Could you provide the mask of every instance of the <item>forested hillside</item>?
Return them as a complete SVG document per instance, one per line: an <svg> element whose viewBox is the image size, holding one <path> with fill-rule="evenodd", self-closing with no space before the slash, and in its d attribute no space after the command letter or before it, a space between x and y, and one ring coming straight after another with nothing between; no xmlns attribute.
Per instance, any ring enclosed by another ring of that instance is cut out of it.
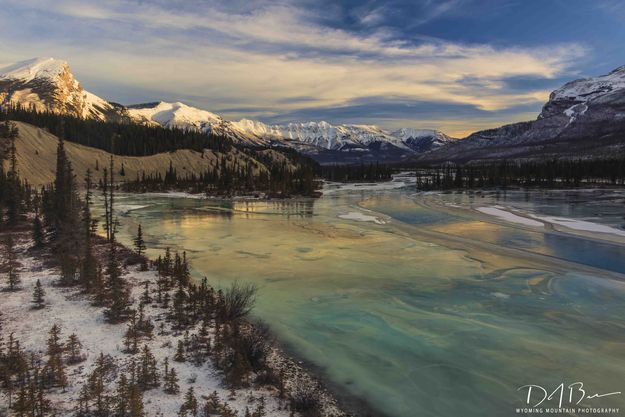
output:
<svg viewBox="0 0 625 417"><path fill-rule="evenodd" d="M49 184L52 180L56 165L55 152L59 139L65 139L68 157L78 178L83 178L87 170L91 169L95 184L104 179L105 167L108 176L113 175L117 184L130 191L157 191L178 190L196 192L204 192L215 195L232 196L249 194L282 197L297 195L313 195L317 186L318 167L315 162L290 149L250 147L233 144L229 139L204 133L137 125L87 120L45 112L27 111L18 107L5 107L0 113L3 120L23 120L14 123L18 133L15 141L17 166L21 177L31 185L38 186Z"/></svg>

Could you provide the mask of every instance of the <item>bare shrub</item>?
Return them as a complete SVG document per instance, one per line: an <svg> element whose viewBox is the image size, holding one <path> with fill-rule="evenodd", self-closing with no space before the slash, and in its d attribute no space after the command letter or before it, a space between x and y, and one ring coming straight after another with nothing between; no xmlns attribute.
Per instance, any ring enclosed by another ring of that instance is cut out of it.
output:
<svg viewBox="0 0 625 417"><path fill-rule="evenodd" d="M257 290L257 286L250 283L243 283L235 282L224 292L223 305L221 311L221 317L224 322L233 321L237 321L244 318L249 315L255 305Z"/></svg>

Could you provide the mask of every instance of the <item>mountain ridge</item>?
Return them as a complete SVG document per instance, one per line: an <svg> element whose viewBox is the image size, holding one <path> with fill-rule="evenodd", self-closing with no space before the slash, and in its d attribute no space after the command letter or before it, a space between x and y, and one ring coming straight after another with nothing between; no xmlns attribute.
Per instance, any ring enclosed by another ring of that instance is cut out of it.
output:
<svg viewBox="0 0 625 417"><path fill-rule="evenodd" d="M421 132L430 132L430 137L408 138L397 137L393 133L372 125L331 124L323 121L293 122L286 124L266 124L256 120L242 119L238 121L230 121L217 114L182 103L161 101L121 106L105 100L85 90L75 78L66 61L46 57L32 59L0 68L0 104L19 104L41 111L46 110L80 117L101 120L120 120L179 129L193 129L225 136L235 141L253 146L284 146L293 148L322 162L350 161L399 160L416 153L433 149L444 145L452 139L440 132L422 129Z"/></svg>

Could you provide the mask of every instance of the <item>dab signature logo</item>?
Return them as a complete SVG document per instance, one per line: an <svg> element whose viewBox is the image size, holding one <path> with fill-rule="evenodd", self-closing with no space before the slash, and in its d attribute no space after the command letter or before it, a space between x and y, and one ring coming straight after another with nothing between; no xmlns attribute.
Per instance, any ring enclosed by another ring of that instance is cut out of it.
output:
<svg viewBox="0 0 625 417"><path fill-rule="evenodd" d="M588 406L588 401L611 396L621 395L622 391L618 391L603 393L589 392L585 387L583 382L578 381L565 386L565 383L560 383L554 390L538 385L533 384L523 385L516 390L526 392L525 401L526 408L517 409L517 413L559 413L563 411L569 412L591 414L597 413L606 414L617 414L621 410L618 408L613 408L594 406ZM557 402L557 407L553 404Z"/></svg>

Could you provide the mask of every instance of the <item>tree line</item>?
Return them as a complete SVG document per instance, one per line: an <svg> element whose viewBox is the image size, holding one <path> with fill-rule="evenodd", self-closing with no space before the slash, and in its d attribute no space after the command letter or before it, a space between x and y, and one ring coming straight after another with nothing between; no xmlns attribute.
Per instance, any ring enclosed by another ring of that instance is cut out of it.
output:
<svg viewBox="0 0 625 417"><path fill-rule="evenodd" d="M327 180L337 182L357 182L361 181L366 182L370 182L387 181L391 179L394 172L395 171L393 167L387 164L381 164L377 162L366 164L362 163L358 165L326 165L321 168L322 177Z"/></svg>
<svg viewBox="0 0 625 417"><path fill-rule="evenodd" d="M413 168L417 176L417 189L422 190L461 189L469 189L489 187L504 187L511 186L552 188L557 187L577 187L587 185L625 185L625 157L616 157L603 159L583 160L556 159L537 161L502 161L461 165L457 164L446 164L442 166Z"/></svg>
<svg viewBox="0 0 625 417"><path fill-rule="evenodd" d="M117 122L88 119L46 111L40 111L16 104L0 106L0 120L11 120L24 122L45 129L55 136L68 141L104 150L117 155L140 156L146 156L166 152L172 152L179 149L189 149L199 151L206 149L222 152L229 152L234 145L229 138L195 130L185 130L177 128L165 128L158 126L150 126L128 122Z"/></svg>

